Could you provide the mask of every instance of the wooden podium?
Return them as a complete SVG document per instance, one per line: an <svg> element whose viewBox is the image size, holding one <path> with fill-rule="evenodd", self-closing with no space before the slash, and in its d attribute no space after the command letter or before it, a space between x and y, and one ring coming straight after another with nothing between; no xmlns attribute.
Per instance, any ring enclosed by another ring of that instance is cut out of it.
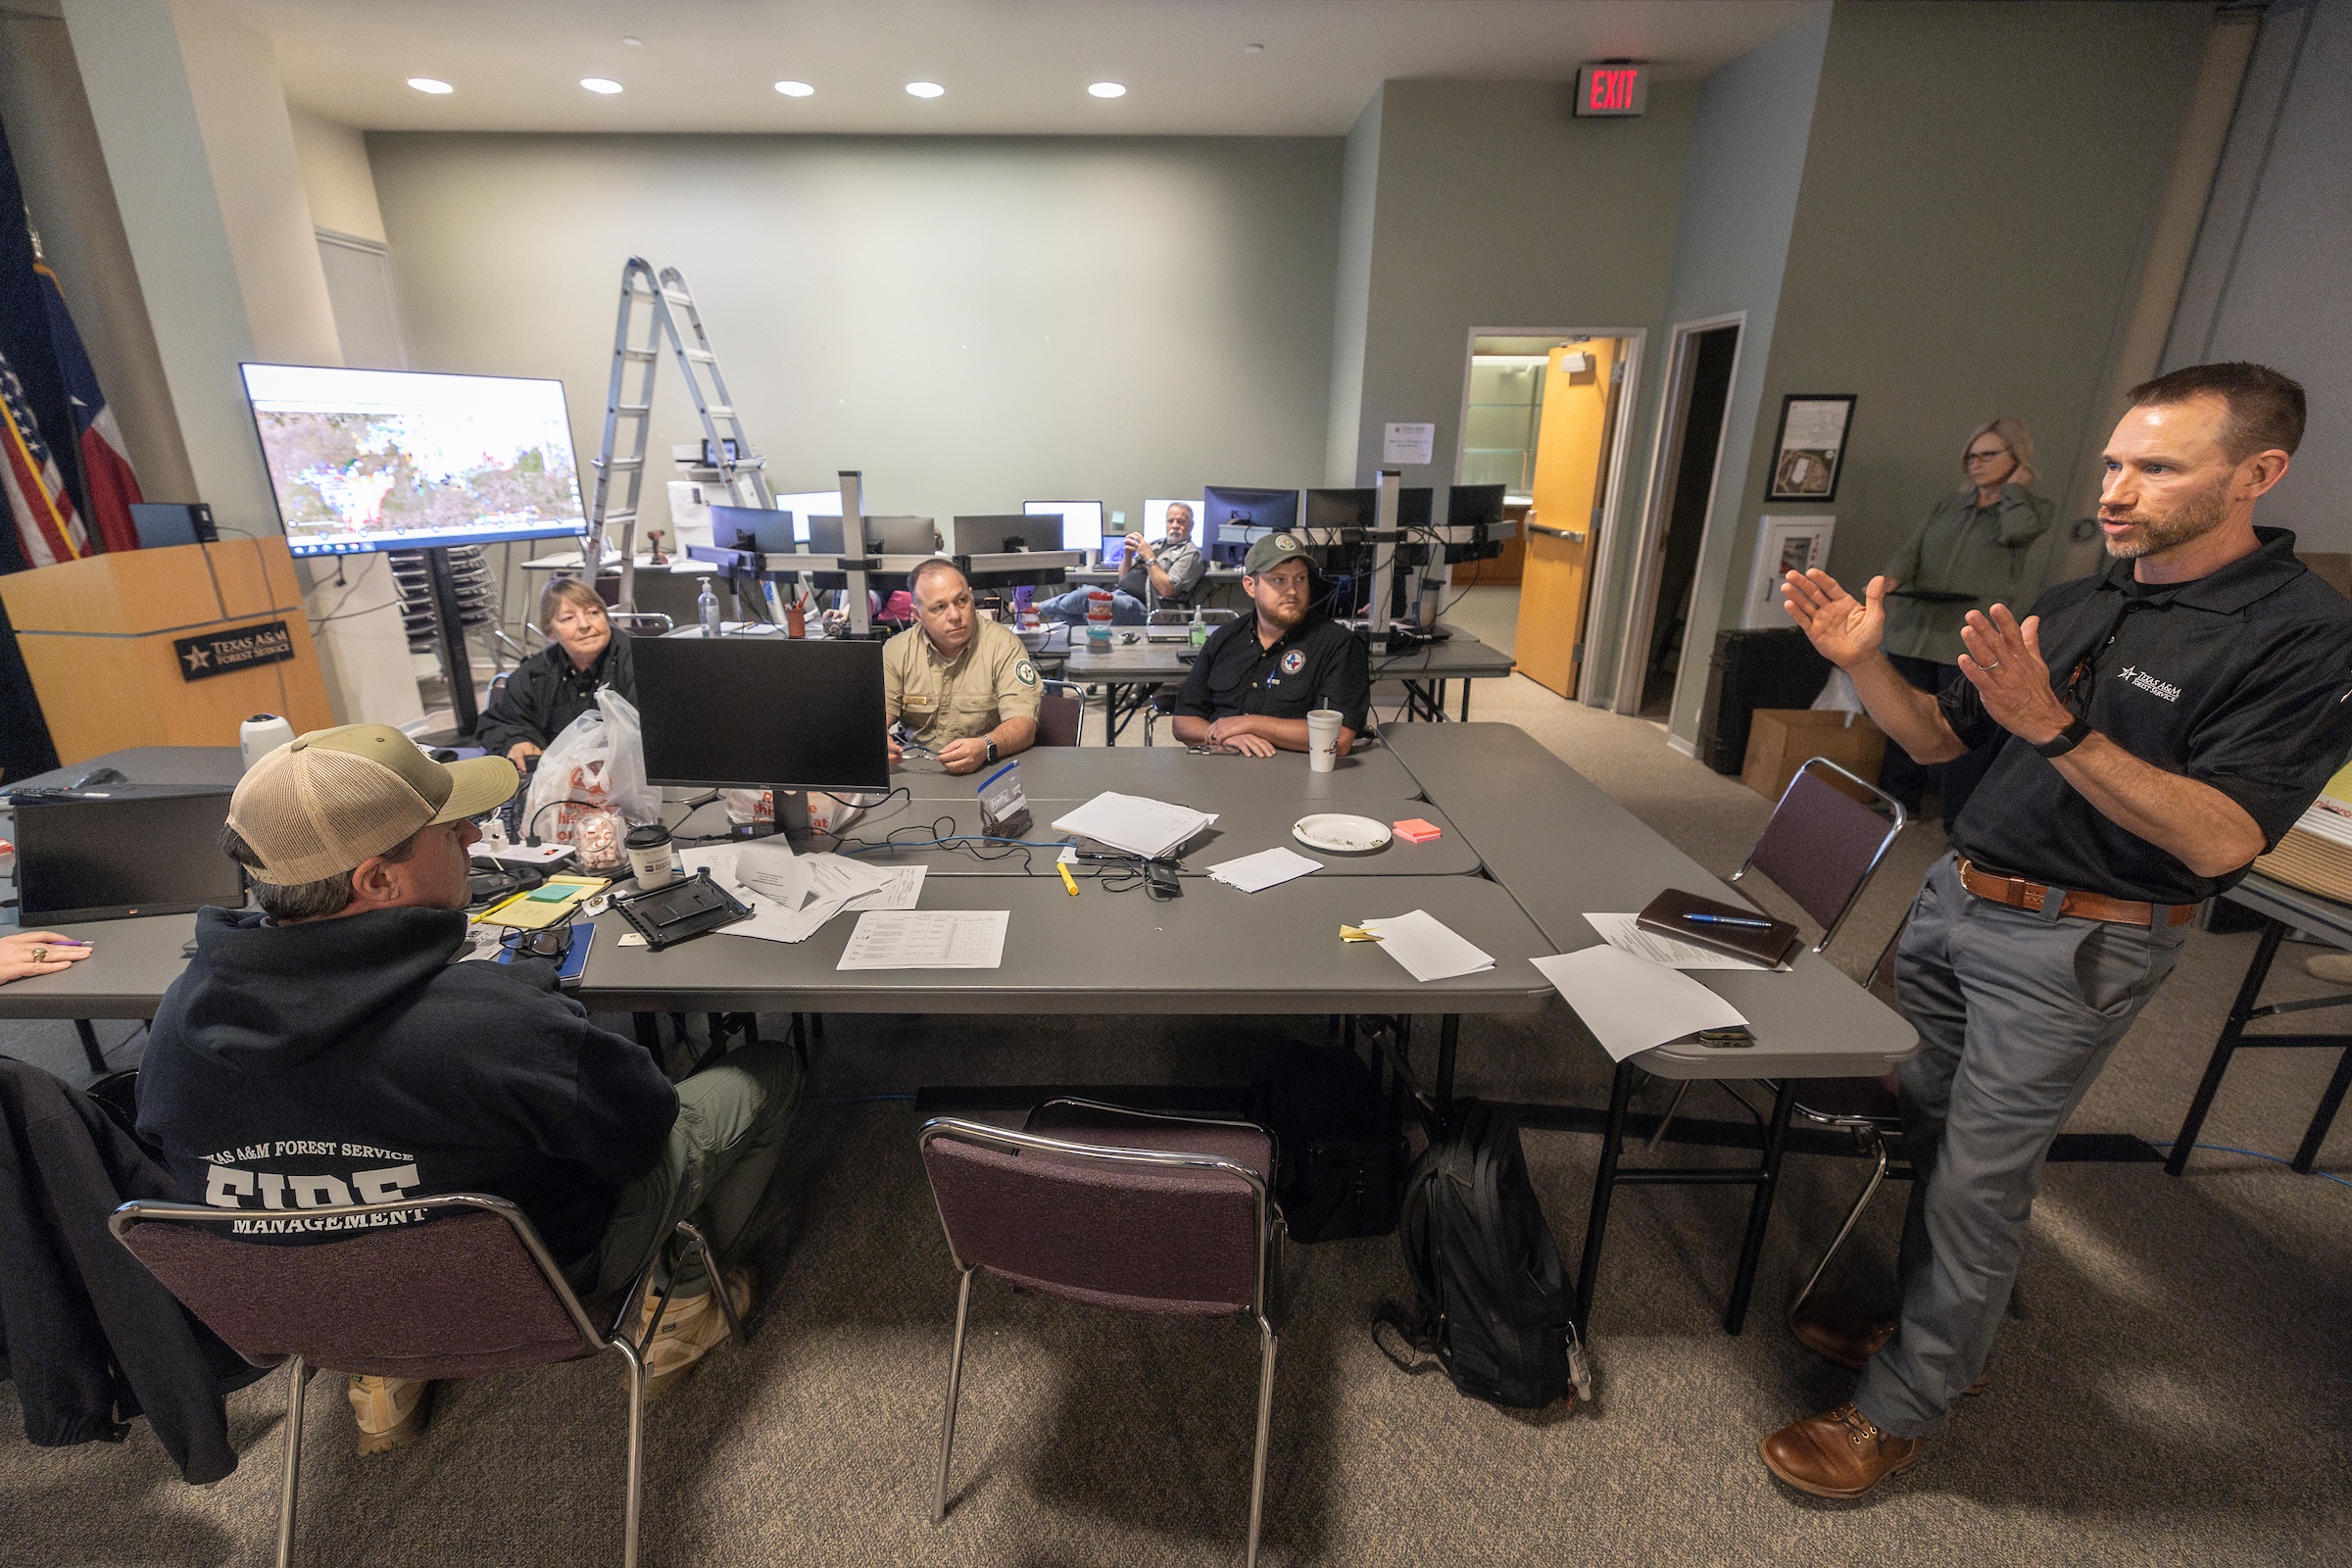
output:
<svg viewBox="0 0 2352 1568"><path fill-rule="evenodd" d="M262 711L283 715L298 733L334 723L303 605L302 589L283 537L270 537L110 553L1 576L0 593L61 762L68 765L121 748L165 745L233 746L243 719Z"/></svg>

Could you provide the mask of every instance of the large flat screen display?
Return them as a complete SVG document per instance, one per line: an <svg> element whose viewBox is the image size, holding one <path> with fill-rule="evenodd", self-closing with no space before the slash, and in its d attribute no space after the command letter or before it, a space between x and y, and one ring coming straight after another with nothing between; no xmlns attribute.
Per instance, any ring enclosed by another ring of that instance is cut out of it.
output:
<svg viewBox="0 0 2352 1568"><path fill-rule="evenodd" d="M241 368L282 523L293 555L331 555L583 534L586 520L563 385L555 380L249 364Z"/></svg>

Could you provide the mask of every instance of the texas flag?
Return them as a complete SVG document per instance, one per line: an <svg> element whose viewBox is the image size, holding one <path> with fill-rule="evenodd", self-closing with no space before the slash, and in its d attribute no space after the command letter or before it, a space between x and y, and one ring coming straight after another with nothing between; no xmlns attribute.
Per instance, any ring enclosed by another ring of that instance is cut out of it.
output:
<svg viewBox="0 0 2352 1568"><path fill-rule="evenodd" d="M0 495L12 514L25 565L38 567L76 559L90 554L90 546L60 468L40 434L20 377L4 357L0 357Z"/></svg>
<svg viewBox="0 0 2352 1568"><path fill-rule="evenodd" d="M42 262L33 266L43 294L55 356L74 422L89 523L97 529L101 549L110 552L140 547L129 507L143 499L112 411L106 401L53 271Z"/></svg>

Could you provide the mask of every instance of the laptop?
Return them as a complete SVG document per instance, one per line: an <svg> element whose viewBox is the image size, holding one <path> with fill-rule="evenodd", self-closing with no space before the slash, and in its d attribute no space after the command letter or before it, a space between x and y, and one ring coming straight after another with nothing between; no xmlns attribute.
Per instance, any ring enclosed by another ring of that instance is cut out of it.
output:
<svg viewBox="0 0 2352 1568"><path fill-rule="evenodd" d="M108 796L67 795L51 799L17 798L14 813L20 925L27 929L72 922L189 912L208 905L236 909L245 904L243 870L219 848L231 797L231 790L146 790L117 786Z"/></svg>

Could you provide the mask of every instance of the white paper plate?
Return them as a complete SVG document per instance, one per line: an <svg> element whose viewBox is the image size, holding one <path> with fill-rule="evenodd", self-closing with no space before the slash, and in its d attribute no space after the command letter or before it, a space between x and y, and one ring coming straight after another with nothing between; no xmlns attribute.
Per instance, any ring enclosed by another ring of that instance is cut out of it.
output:
<svg viewBox="0 0 2352 1568"><path fill-rule="evenodd" d="M1301 818L1293 826L1294 837L1308 847L1334 854L1365 854L1381 850L1391 842L1392 832L1388 825L1360 815L1334 813L1318 813Z"/></svg>

